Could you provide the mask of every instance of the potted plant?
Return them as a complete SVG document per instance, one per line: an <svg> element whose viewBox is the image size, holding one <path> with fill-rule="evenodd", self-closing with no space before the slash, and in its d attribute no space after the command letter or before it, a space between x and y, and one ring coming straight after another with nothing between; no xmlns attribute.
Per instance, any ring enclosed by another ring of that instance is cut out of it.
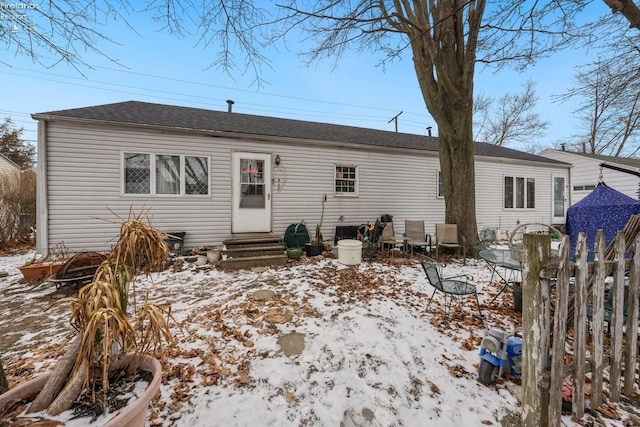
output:
<svg viewBox="0 0 640 427"><path fill-rule="evenodd" d="M66 260L49 260L45 259L41 260L37 260L32 258L27 260L23 266L18 267L26 281L41 280L56 274L61 267L65 264Z"/></svg>
<svg viewBox="0 0 640 427"><path fill-rule="evenodd" d="M165 234L153 228L141 220L142 212L138 216L130 215L129 220L120 222L120 237L113 250L100 265L91 282L83 287L76 296L61 299L70 303L71 322L77 333L53 372L46 374L19 386L0 396L0 407L9 402L21 399L40 391L27 409L27 413L45 411L50 415L55 416L71 408L84 389L89 391L88 395L106 411L107 405L107 395L112 384L111 374L118 370L134 371L139 368L152 373L153 377L142 399L141 413L133 414L130 408L125 409L115 418L124 416L123 424L113 418L104 425L139 425L143 427L149 402L158 389L161 375L160 363L151 356L164 341L168 343L171 339L168 323L170 311L168 307L148 303L148 293L138 308L135 290L136 277L141 274L147 275L162 268L168 256L168 247L164 240Z"/></svg>
<svg viewBox="0 0 640 427"><path fill-rule="evenodd" d="M306 252L307 256L316 256L321 254L324 250L324 243L321 229L322 229L323 218L324 214L325 203L327 199L326 194L322 194L322 208L320 222L316 225L314 238L312 238L310 242L306 244Z"/></svg>
<svg viewBox="0 0 640 427"><path fill-rule="evenodd" d="M286 253L288 257L288 258L295 259L299 259L302 254L303 251L301 247L292 247L286 249Z"/></svg>
<svg viewBox="0 0 640 427"><path fill-rule="evenodd" d="M26 281L42 280L54 275L63 267L70 257L69 251L64 242L59 242L53 246L46 257L38 260L34 256L26 261L23 266L18 267Z"/></svg>

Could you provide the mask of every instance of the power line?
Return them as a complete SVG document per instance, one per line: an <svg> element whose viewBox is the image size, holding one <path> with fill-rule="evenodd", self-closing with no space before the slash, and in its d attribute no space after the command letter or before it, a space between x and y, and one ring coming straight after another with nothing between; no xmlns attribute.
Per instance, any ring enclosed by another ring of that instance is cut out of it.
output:
<svg viewBox="0 0 640 427"><path fill-rule="evenodd" d="M218 105L211 102L213 98L188 94L114 83L101 81L91 81L108 87L104 87L87 84L83 84L43 77L27 76L23 73L14 73L4 70L0 70L1 73L79 87L89 88L114 93L119 93L173 101L195 103L208 106ZM233 88L206 83L123 70L119 70L107 67L95 67L113 71L151 78L179 82L207 87L220 88L227 90L261 96L270 96L288 99L330 105L334 105L362 109L382 111L392 111L391 109L327 101L314 100L309 98L295 97L264 92L256 92L243 89ZM263 113L273 114L273 107L283 111L289 115L313 117L317 119L319 115L325 118L343 119L350 116L353 121L383 121L383 116L358 115L343 113L337 116L325 111L277 106L272 104L268 105L246 102L241 104L259 107L252 109L247 107L247 111L256 111ZM70 80L86 81L84 79L17 67L10 67L11 69ZM426 122L415 122L416 126L407 126L422 130L428 119L421 114L407 112L418 117L424 118ZM169 96L161 96L148 93L141 93L135 91L162 93ZM226 98L214 99L223 104ZM187 102L184 97L192 99ZM113 88L123 88L124 90ZM302 112L309 114L300 114Z"/></svg>

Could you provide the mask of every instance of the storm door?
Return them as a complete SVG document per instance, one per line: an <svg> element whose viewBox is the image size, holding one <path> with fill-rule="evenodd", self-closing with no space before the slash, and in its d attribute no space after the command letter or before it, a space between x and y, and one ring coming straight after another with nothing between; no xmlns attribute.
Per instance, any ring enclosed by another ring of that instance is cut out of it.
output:
<svg viewBox="0 0 640 427"><path fill-rule="evenodd" d="M271 232L271 154L237 152L233 154L232 181L233 188L232 193L232 233L261 232Z"/></svg>
<svg viewBox="0 0 640 427"><path fill-rule="evenodd" d="M565 177L553 176L553 203L552 224L565 224L566 204L566 198L565 193L566 189L565 182Z"/></svg>

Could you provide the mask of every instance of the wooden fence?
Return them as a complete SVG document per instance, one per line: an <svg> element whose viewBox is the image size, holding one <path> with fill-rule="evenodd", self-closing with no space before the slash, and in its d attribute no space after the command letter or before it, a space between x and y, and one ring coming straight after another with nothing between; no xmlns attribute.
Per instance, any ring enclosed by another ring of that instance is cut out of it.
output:
<svg viewBox="0 0 640 427"><path fill-rule="evenodd" d="M596 237L594 262L587 262L586 236L581 232L577 243L575 261L571 260L569 236L563 237L558 256L552 257L549 235L530 234L524 235L523 270L523 324L522 426L561 426L563 381L570 380L573 384L572 417L577 420L584 416L585 382L588 375L591 383L590 408L599 408L603 401L618 402L622 394L631 397L635 385L638 356L637 342L639 309L638 298L640 287L640 238L636 234L633 242L625 242L625 233L619 232L607 249L603 231L599 230ZM612 290L608 293L605 289L607 276L613 276ZM630 247L634 257L625 260Z"/></svg>

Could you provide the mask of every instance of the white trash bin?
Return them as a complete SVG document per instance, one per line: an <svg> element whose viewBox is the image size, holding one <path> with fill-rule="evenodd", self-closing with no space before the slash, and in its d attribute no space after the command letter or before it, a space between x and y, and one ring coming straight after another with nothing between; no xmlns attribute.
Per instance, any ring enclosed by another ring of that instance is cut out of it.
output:
<svg viewBox="0 0 640 427"><path fill-rule="evenodd" d="M338 261L345 265L357 265L361 263L362 257L362 242L358 240L348 239L345 239L338 241Z"/></svg>

